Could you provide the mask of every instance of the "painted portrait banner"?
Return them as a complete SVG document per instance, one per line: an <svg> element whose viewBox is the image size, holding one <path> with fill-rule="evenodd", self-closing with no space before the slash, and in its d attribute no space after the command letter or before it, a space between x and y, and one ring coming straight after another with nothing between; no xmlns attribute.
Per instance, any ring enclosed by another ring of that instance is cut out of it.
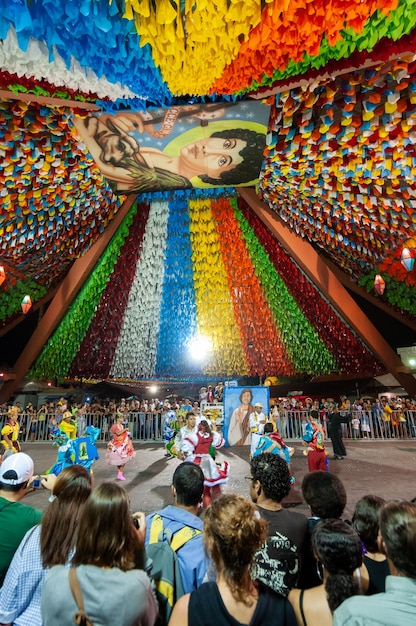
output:
<svg viewBox="0 0 416 626"><path fill-rule="evenodd" d="M229 446L251 445L252 439L252 434L250 426L250 415L255 413L256 405L261 404L261 411L263 412L267 421L269 415L270 399L270 391L269 387L260 386L250 387L240 387L225 387L224 392L224 413L223 434L226 441Z"/></svg>
<svg viewBox="0 0 416 626"><path fill-rule="evenodd" d="M97 164L115 192L120 194L141 193L174 189L238 186L252 186L258 182L264 151L270 107L258 101L246 101L234 103L211 103L149 110L145 112L121 111L115 114L96 113L81 117L75 116L73 120L75 127Z"/></svg>

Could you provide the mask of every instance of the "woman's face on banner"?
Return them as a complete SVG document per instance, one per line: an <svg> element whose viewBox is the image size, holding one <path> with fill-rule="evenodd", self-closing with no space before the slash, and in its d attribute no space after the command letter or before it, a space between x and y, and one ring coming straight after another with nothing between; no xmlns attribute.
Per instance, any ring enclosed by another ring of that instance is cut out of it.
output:
<svg viewBox="0 0 416 626"><path fill-rule="evenodd" d="M233 169L244 160L240 153L248 143L240 139L215 137L207 137L187 145L182 148L180 152L180 163L187 172L189 177L205 174L214 179L219 179L222 173Z"/></svg>
<svg viewBox="0 0 416 626"><path fill-rule="evenodd" d="M250 391L247 391L242 394L242 404L248 405L250 403L251 399L251 395Z"/></svg>

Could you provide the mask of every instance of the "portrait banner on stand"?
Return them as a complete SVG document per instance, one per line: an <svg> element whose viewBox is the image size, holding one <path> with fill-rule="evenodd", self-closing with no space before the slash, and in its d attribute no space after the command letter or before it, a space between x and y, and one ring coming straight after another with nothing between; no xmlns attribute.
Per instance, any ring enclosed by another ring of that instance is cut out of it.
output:
<svg viewBox="0 0 416 626"><path fill-rule="evenodd" d="M225 387L224 392L224 413L223 434L228 446L251 445L252 434L250 427L250 415L255 412L255 405L259 403L267 421L269 415L270 401L270 391L269 387L261 386L240 386L238 387Z"/></svg>
<svg viewBox="0 0 416 626"><path fill-rule="evenodd" d="M154 192L174 189L247 186L252 186L258 183L265 145L270 106L258 101L241 101L190 105L156 109L143 112L124 110L115 114L103 113L90 114L85 117L74 116L73 123L80 136L115 193L121 194Z"/></svg>

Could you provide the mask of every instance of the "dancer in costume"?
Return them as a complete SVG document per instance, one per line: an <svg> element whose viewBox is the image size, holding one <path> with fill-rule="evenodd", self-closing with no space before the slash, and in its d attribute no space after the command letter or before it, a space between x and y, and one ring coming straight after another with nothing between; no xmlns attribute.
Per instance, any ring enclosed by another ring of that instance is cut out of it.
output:
<svg viewBox="0 0 416 626"><path fill-rule="evenodd" d="M76 421L72 413L68 410L63 413L62 419L59 425L59 429L64 433L67 434L69 439L75 439L77 434L77 428Z"/></svg>
<svg viewBox="0 0 416 626"><path fill-rule="evenodd" d="M317 410L312 410L310 413L310 419L305 427L305 433L302 439L302 444L308 446L306 450L303 451L304 455L308 457L308 468L310 472L317 470L328 471L328 460L324 442L325 434L324 428L319 419L319 414Z"/></svg>
<svg viewBox="0 0 416 626"><path fill-rule="evenodd" d="M174 446L178 453L177 455L179 459L184 460L185 458L185 454L183 448L183 442L188 436L197 432L197 418L195 414L190 410L185 417L185 425L180 428L175 438L174 442Z"/></svg>
<svg viewBox="0 0 416 626"><path fill-rule="evenodd" d="M99 459L97 448L95 444L100 434L100 429L90 426L86 430L85 437L74 439L70 439L67 434L57 428L51 433L54 440L53 445L58 445L58 451L56 463L45 473L48 474L52 473L58 476L65 468L75 464L83 466L92 474L92 466L95 461Z"/></svg>
<svg viewBox="0 0 416 626"><path fill-rule="evenodd" d="M8 454L13 453L20 452L21 448L20 444L18 440L19 430L18 416L19 410L17 406L11 406L8 410L8 416L5 424L1 431L3 438L1 442L5 448L5 458Z"/></svg>
<svg viewBox="0 0 416 626"><path fill-rule="evenodd" d="M204 474L204 491L203 498L204 506L207 507L211 502L212 498L220 494L221 490L220 486L228 481L229 471L229 463L225 461L222 468L216 463L209 452L211 446L216 449L221 448L225 443L224 439L216 430L216 425L211 428L206 420L202 419L198 424L197 431L187 435L183 441L182 448L186 461L193 462L200 466Z"/></svg>
<svg viewBox="0 0 416 626"><path fill-rule="evenodd" d="M75 463L84 467L92 474L93 472L92 467L95 461L100 458L98 452L96 445L96 442L100 434L100 428L89 425L86 429L84 437L78 437L75 441L75 448L76 452L75 457Z"/></svg>
<svg viewBox="0 0 416 626"><path fill-rule="evenodd" d="M47 474L53 474L58 475L66 468L74 465L75 455L75 451L74 440L70 439L67 434L63 432L57 427L52 433L53 441L53 445L58 445L57 459L54 465L45 472Z"/></svg>
<svg viewBox="0 0 416 626"><path fill-rule="evenodd" d="M292 474L291 469L291 457L294 452L294 448L287 446L282 436L277 431L273 432L273 423L269 422L264 425L264 433L260 438L257 447L253 453L253 458L264 452L268 452L279 456L285 460L288 466L290 473L290 480L291 484L295 484L295 478Z"/></svg>
<svg viewBox="0 0 416 626"><path fill-rule="evenodd" d="M116 413L116 422L111 426L110 431L112 438L107 447L106 460L108 464L117 466L118 470L117 479L122 481L126 480L123 474L123 470L126 463L133 459L136 454L131 439L131 435L128 429L123 426L124 416L122 413Z"/></svg>
<svg viewBox="0 0 416 626"><path fill-rule="evenodd" d="M183 425L183 419L181 416L177 416L176 412L171 408L169 403L165 403L164 408L164 412L162 416L163 424L163 435L165 447L165 457L171 458L173 456L178 456L179 450L176 449L175 444L175 438L180 429Z"/></svg>

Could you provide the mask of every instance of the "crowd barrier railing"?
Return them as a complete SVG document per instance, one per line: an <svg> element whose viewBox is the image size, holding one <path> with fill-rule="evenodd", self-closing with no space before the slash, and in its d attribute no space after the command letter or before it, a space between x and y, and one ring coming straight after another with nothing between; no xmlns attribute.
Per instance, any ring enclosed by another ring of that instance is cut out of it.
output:
<svg viewBox="0 0 416 626"><path fill-rule="evenodd" d="M349 414L351 418L347 423L341 424L342 435L344 439L356 440L363 439L377 439L381 440L396 439L406 440L416 438L416 411L394 409L388 420L382 411L376 409L367 411L363 410L357 411L353 410ZM278 429L283 438L292 441L301 440L305 432L309 417L309 411L279 411L274 419ZM329 440L328 431L328 417L324 415L321 420L325 430L327 440Z"/></svg>
<svg viewBox="0 0 416 626"><path fill-rule="evenodd" d="M126 414L125 423L128 427L133 440L142 441L154 440L159 441L163 441L163 431L162 416L160 412L155 413L151 412L137 412ZM32 415L24 413L18 415L19 429L19 441L28 443L32 442L51 441L53 430L62 418L62 414L48 414L44 420L39 420ZM105 442L111 439L110 429L115 420L115 414L104 414L91 413L76 417L78 426L77 435L80 437L84 436L87 426L92 425L100 429L99 442ZM7 412L0 414L0 430L6 424L7 416Z"/></svg>
<svg viewBox="0 0 416 626"><path fill-rule="evenodd" d="M341 425L343 439L350 440L368 439L377 440L403 440L416 438L416 411L394 409L388 420L382 411L373 410L369 411L351 411L351 421ZM126 415L125 422L128 427L134 441L163 441L163 415L159 412L132 412ZM20 429L19 440L23 442L50 441L52 431L55 427L54 422L59 422L61 415L50 414L43 420L39 420L31 415L23 413L18 416ZM309 412L305 411L279 411L274 418L279 432L286 441L301 441L304 434L309 417ZM115 420L115 414L103 414L91 413L78 416L78 436L83 436L88 425L92 425L100 429L99 442L107 442L111 437L109 431ZM0 413L0 430L5 425L7 418L7 413ZM328 442L327 419L325 416L321 419Z"/></svg>

